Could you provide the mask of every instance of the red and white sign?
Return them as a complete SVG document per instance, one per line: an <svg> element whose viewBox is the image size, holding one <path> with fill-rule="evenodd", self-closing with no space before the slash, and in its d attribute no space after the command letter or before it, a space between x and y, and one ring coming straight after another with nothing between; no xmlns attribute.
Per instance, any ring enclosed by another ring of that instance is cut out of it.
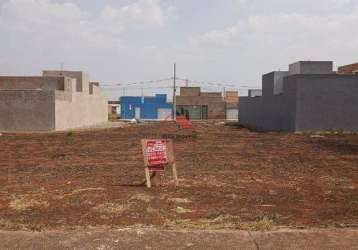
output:
<svg viewBox="0 0 358 250"><path fill-rule="evenodd" d="M165 165L169 163L167 153L167 144L166 146L167 141L165 140L148 140L146 143L146 153L148 165L148 167L153 167L163 165Z"/></svg>
<svg viewBox="0 0 358 250"><path fill-rule="evenodd" d="M174 181L175 185L178 186L178 180L176 167L173 149L173 140L153 139L141 139L142 149L144 158L146 181L148 189L151 187L151 179L150 172L163 172L168 165L172 165Z"/></svg>

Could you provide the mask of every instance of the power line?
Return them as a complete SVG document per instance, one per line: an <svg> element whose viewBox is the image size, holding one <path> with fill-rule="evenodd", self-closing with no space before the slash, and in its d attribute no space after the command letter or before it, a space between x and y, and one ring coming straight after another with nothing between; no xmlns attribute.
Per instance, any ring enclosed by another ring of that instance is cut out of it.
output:
<svg viewBox="0 0 358 250"><path fill-rule="evenodd" d="M185 78L177 78L177 80L180 80L185 82L186 83L191 83L202 84L218 86L227 87L239 87L237 86L251 88L253 87L251 86L240 84L239 85L230 83L225 83L224 81L218 82L203 81L197 80L192 80Z"/></svg>
<svg viewBox="0 0 358 250"><path fill-rule="evenodd" d="M107 90L112 89L116 90L125 89L159 89L173 89L173 86L162 86L144 87L131 87L113 86L103 86L102 85L103 89ZM243 86L239 87L235 86L236 89L244 89L242 90L248 89L252 89L257 87L254 86ZM207 86L207 88L216 88L221 86ZM186 85L183 85L179 86L177 83L177 87L182 87L186 87Z"/></svg>
<svg viewBox="0 0 358 250"><path fill-rule="evenodd" d="M172 77L170 78L161 79L155 80L141 81L137 82L125 83L119 83L105 82L101 83L101 86L126 86L139 85L143 85L149 83L156 83L168 81L173 79Z"/></svg>
<svg viewBox="0 0 358 250"><path fill-rule="evenodd" d="M174 70L173 85L173 120L176 120L177 115L176 114L176 77L177 79L176 74L176 63L174 63Z"/></svg>
<svg viewBox="0 0 358 250"><path fill-rule="evenodd" d="M129 90L146 89L171 89L174 87L170 86L166 86L150 87L127 87L114 86L110 87L105 87L103 88L105 91L113 89L114 90L122 90L124 89Z"/></svg>
<svg viewBox="0 0 358 250"><path fill-rule="evenodd" d="M189 85L189 83L197 85L202 85L222 87L227 87L239 89L247 89L256 88L256 86L251 86L242 84L238 84L226 83L224 81L218 82L203 81L177 77L175 79L177 82L180 81L185 83L184 87ZM134 89L136 89L131 86L145 85L147 84L160 83L174 80L174 76L169 78L160 79L154 80L150 80L137 82L125 83L113 83L107 82L101 83L101 87L109 89L110 88L117 89L122 87L127 89L129 88ZM152 88L147 88L150 89L157 89L160 87L150 87Z"/></svg>

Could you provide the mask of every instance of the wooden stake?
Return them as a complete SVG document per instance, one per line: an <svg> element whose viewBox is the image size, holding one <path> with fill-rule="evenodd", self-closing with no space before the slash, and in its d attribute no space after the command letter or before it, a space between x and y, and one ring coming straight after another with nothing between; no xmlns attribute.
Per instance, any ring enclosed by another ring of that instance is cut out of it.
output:
<svg viewBox="0 0 358 250"><path fill-rule="evenodd" d="M172 165L173 171L173 175L175 186L178 187L179 185L177 174L177 171L175 161Z"/></svg>
<svg viewBox="0 0 358 250"><path fill-rule="evenodd" d="M146 181L146 183L148 188L151 188L151 184L150 175L149 169L147 166L145 169Z"/></svg>
<svg viewBox="0 0 358 250"><path fill-rule="evenodd" d="M160 173L158 172L154 172L154 176L152 176L151 183L152 186L155 187L159 185L160 181Z"/></svg>

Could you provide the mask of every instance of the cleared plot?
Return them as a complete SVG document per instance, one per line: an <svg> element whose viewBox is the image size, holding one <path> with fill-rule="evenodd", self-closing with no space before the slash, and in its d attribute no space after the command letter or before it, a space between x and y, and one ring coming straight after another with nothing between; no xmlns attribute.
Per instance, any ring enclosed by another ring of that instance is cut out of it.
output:
<svg viewBox="0 0 358 250"><path fill-rule="evenodd" d="M33 230L98 226L123 227L148 225L187 228L216 228L268 230L276 226L304 227L353 226L358 224L358 135L306 135L278 133L255 133L238 127L212 123L194 123L197 133L194 137L189 134L162 135L159 124L145 124L102 130L50 134L24 134L20 135L4 134L0 138L0 229L29 229ZM178 171L180 180L180 188L174 188L170 168L161 178L161 184L149 190L142 186L135 186L144 180L143 162L140 139L171 135L174 140Z"/></svg>

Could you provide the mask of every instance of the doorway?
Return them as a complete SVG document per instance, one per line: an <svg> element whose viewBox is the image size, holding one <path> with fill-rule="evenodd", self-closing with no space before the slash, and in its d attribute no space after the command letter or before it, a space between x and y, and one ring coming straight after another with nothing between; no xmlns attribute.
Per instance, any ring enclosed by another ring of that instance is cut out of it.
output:
<svg viewBox="0 0 358 250"><path fill-rule="evenodd" d="M140 120L141 118L141 109L138 107L136 107L135 110L135 119Z"/></svg>

